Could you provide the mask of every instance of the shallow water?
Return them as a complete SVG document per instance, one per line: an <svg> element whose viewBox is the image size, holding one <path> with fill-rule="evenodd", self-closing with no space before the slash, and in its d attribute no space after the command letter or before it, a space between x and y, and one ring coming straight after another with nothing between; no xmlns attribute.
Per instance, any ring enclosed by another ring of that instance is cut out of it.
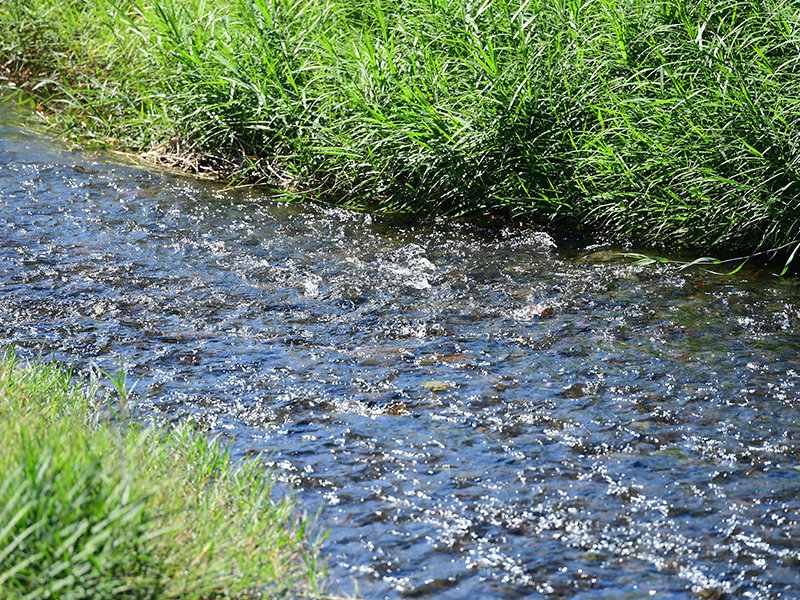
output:
<svg viewBox="0 0 800 600"><path fill-rule="evenodd" d="M143 413L171 419L193 418L199 426L232 441L238 457L264 450L326 529L332 593L357 592L365 598L716 598L800 598L800 305L797 281L753 270L730 277L658 267L635 267L605 246L560 248L545 233L360 214L310 203L284 204L252 190L234 190L140 167L113 156L81 154L25 129L18 111L0 103L0 347L15 346L20 356L52 355L86 370L92 362L108 370L124 363L148 398Z"/></svg>

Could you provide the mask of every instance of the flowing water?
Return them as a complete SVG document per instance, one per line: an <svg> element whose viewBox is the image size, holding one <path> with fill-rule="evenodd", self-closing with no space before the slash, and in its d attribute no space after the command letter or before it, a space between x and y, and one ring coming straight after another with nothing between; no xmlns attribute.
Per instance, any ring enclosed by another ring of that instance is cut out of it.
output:
<svg viewBox="0 0 800 600"><path fill-rule="evenodd" d="M752 270L729 277L665 267L636 267L604 246L560 248L545 233L360 214L311 203L284 204L254 190L236 190L147 169L108 155L81 154L25 129L19 111L0 103L0 347L14 346L22 357L53 356L87 370L92 362L108 370L123 364L150 398L142 402L145 414L173 420L191 418L208 432L231 440L238 458L263 451L330 535L325 544L332 592L372 598L800 598L800 301L798 281Z"/></svg>

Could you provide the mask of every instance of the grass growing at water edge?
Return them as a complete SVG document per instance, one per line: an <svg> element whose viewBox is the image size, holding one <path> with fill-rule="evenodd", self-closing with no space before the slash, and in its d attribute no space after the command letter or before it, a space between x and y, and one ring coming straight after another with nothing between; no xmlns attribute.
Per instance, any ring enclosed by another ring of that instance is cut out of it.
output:
<svg viewBox="0 0 800 600"><path fill-rule="evenodd" d="M46 110L77 137L144 149L156 146L194 165L343 203L382 210L490 217L586 231L678 247L753 251L796 246L800 233L800 8L799 0L345 0L105 0L4 0L0 7L0 54L11 78L47 94Z"/></svg>
<svg viewBox="0 0 800 600"><path fill-rule="evenodd" d="M232 467L227 449L184 424L170 431L107 420L104 395L96 381L82 387L74 383L70 370L55 364L20 365L10 353L0 359L0 442L4 450L0 455L0 598L200 598L317 597L319 570L315 543L309 536L309 522L291 498L272 495L272 479L255 460Z"/></svg>

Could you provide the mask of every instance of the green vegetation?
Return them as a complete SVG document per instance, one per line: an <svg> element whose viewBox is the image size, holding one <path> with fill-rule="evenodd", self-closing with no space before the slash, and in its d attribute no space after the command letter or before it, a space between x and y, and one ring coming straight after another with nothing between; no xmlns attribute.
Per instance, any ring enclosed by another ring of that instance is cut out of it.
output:
<svg viewBox="0 0 800 600"><path fill-rule="evenodd" d="M256 460L233 467L226 449L185 425L170 430L138 427L114 415L125 410L127 398L111 406L96 382L84 388L72 383L70 371L53 364L20 365L8 354L0 362L0 598L121 599L287 597L288 593L306 596L315 593L316 563L315 544L308 543L307 522L290 498L272 498L272 481Z"/></svg>
<svg viewBox="0 0 800 600"><path fill-rule="evenodd" d="M8 78L39 94L45 113L55 115L76 137L138 149L158 148L161 154L232 179L244 178L338 202L381 210L491 217L636 239L676 247L754 251L780 247L795 249L800 231L800 0L79 0L0 0L0 64L6 65Z"/></svg>

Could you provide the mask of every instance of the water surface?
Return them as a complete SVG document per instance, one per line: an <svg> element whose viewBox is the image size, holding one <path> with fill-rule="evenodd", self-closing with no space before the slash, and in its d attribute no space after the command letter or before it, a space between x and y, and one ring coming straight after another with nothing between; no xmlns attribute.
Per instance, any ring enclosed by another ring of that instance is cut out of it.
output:
<svg viewBox="0 0 800 600"><path fill-rule="evenodd" d="M193 418L199 428L232 441L237 457L264 451L326 530L332 593L357 592L365 598L800 598L800 306L797 281L754 269L731 277L659 267L635 267L603 245L565 248L542 232L360 214L311 203L285 204L255 190L226 190L224 186L143 168L113 155L82 154L25 129L23 117L7 103L0 105L0 347L13 345L21 356L51 355L87 370L92 362L108 370L124 364L147 398L142 414L173 420Z"/></svg>

